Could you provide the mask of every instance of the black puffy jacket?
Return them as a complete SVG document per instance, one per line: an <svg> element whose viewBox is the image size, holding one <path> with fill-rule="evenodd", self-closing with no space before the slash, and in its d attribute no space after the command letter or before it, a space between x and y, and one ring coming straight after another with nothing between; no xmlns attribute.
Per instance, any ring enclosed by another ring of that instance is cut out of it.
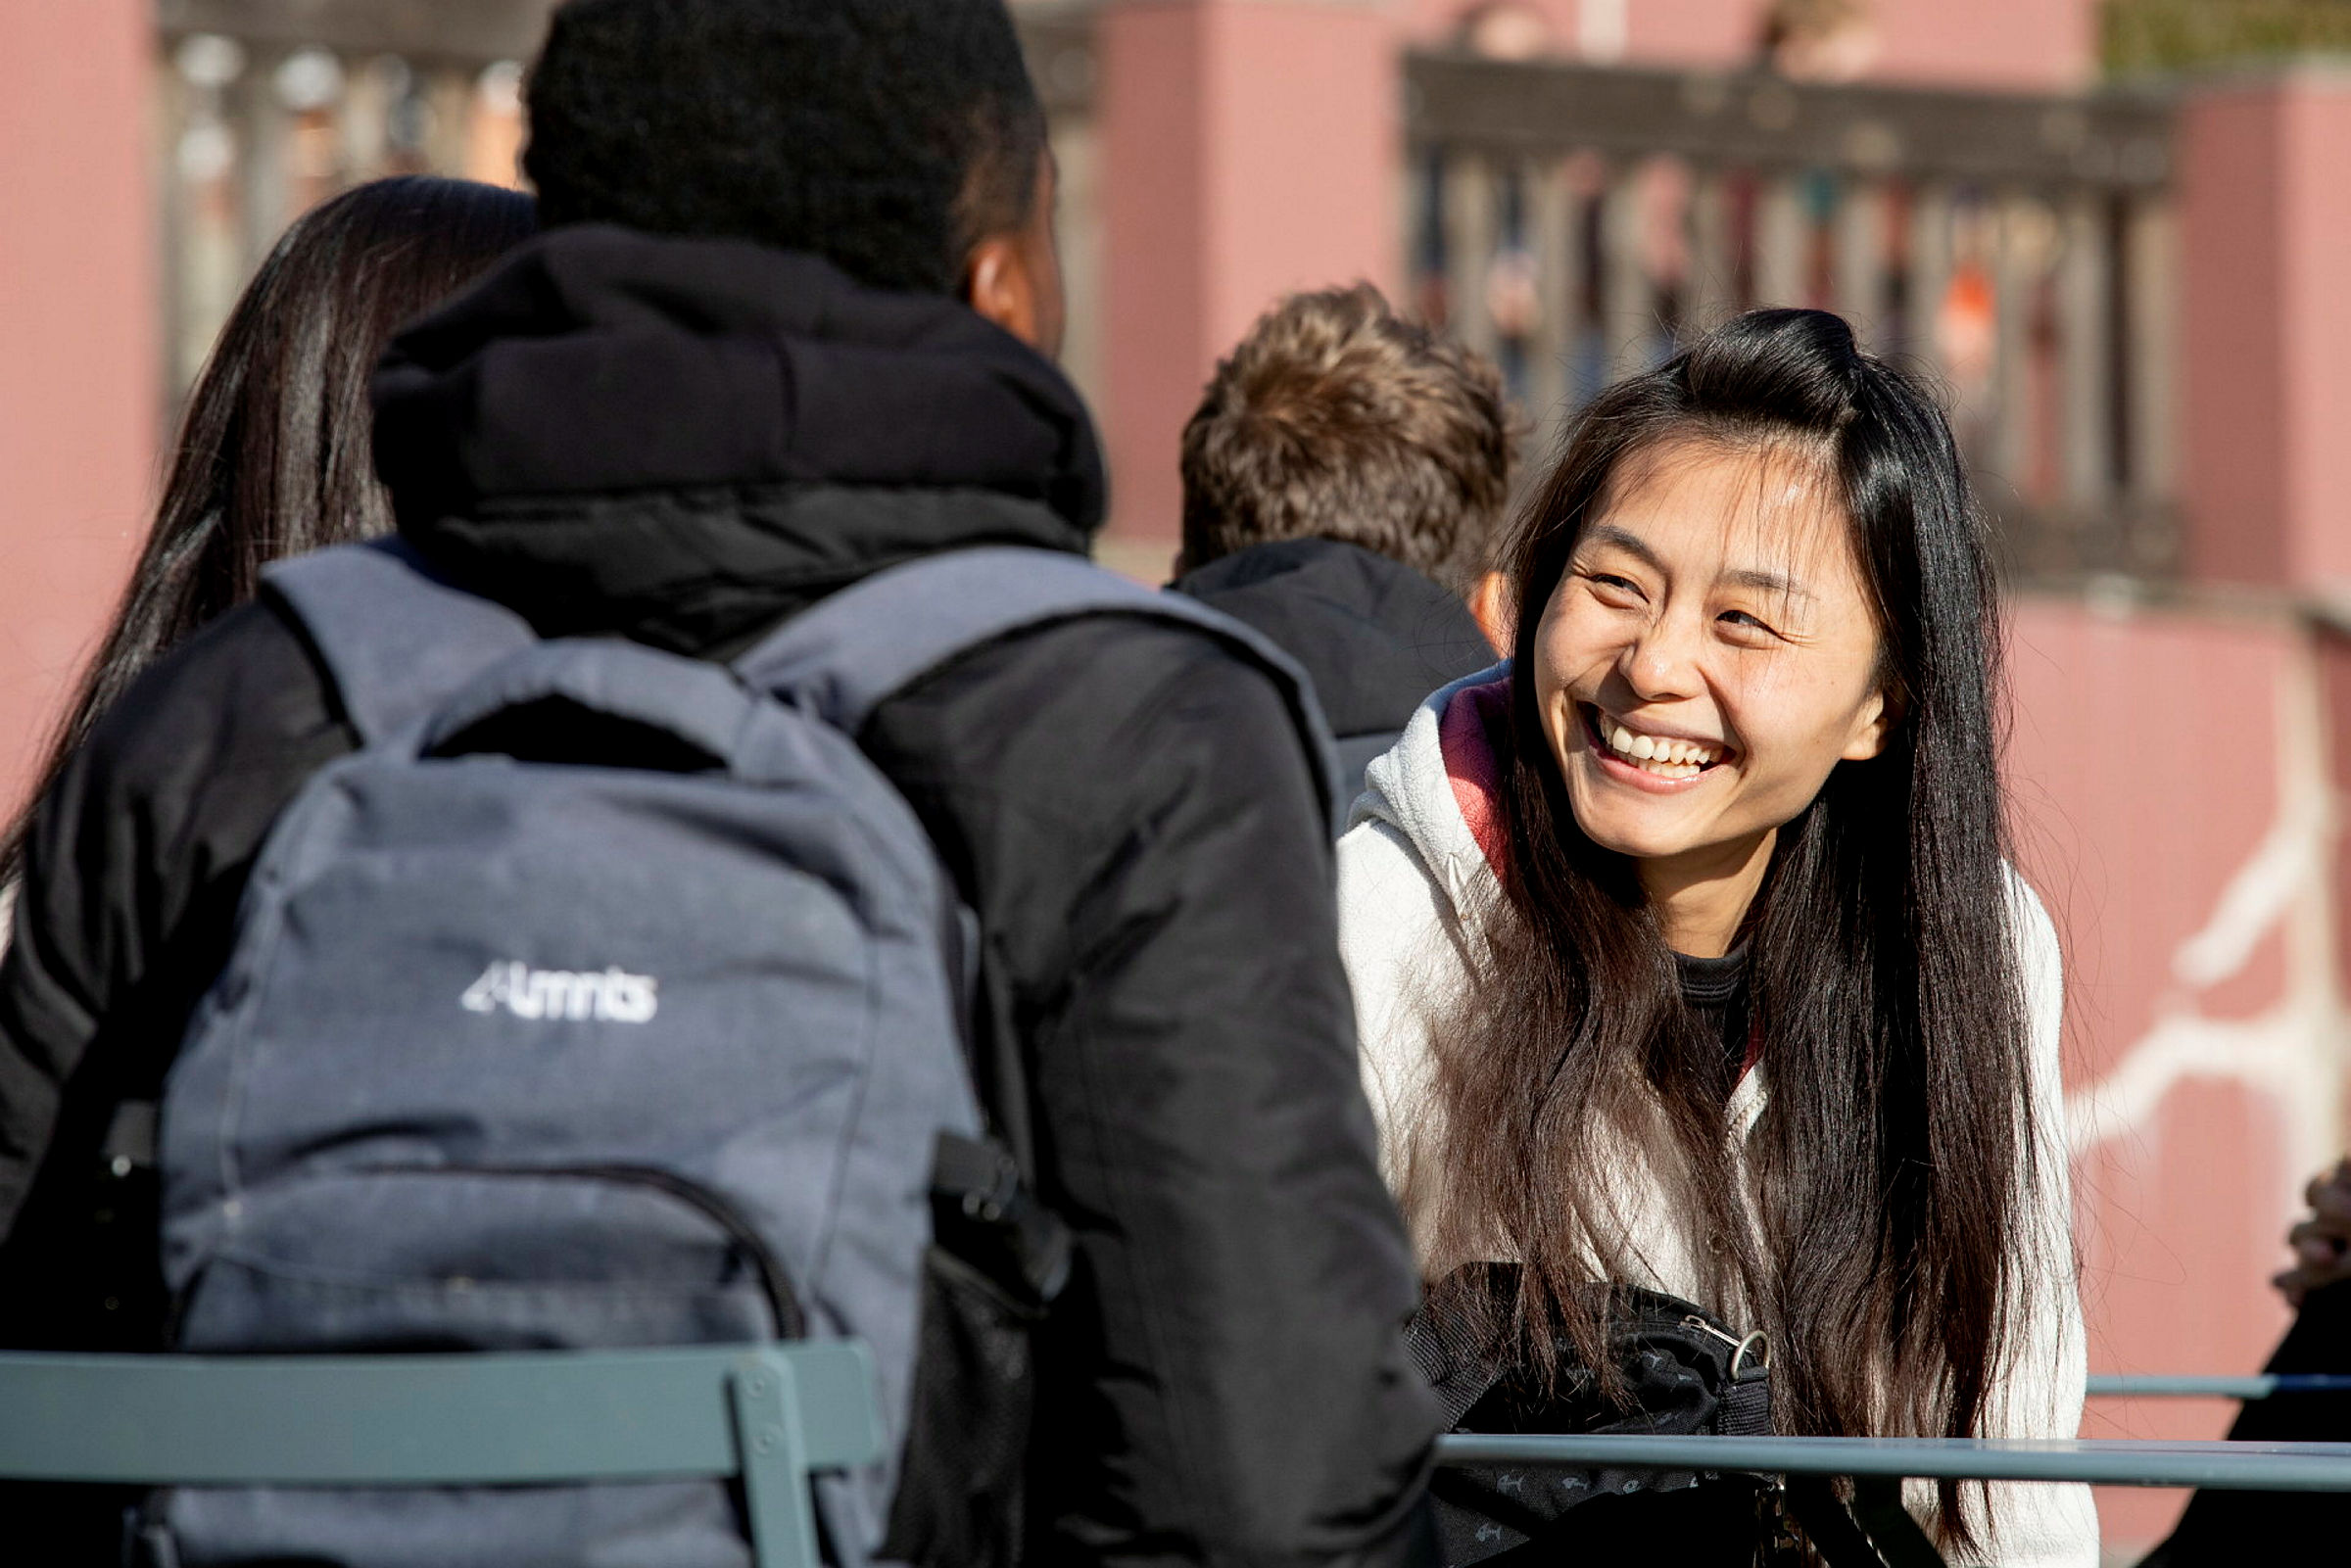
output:
<svg viewBox="0 0 2351 1568"><path fill-rule="evenodd" d="M1255 546L1187 572L1169 586L1249 625L1291 654L1309 674L1337 741L1347 800L1361 790L1365 767L1394 743L1425 696L1443 686L1491 665L1497 657L1468 609L1452 592L1404 564L1353 544L1319 538L1298 538Z"/></svg>
<svg viewBox="0 0 2351 1568"><path fill-rule="evenodd" d="M1398 1559L1436 1421L1399 1332L1416 1294L1408 1243L1378 1175L1334 932L1331 854L1309 770L1272 684L1208 638L1183 629L1097 618L1001 640L882 705L861 741L917 808L984 925L994 1027L1023 1053L1040 1190L1076 1228L1080 1262L1042 1344L1028 1562L1374 1564ZM377 455L406 536L452 577L510 603L548 634L617 634L694 655L726 656L821 595L897 560L959 546L1011 543L1082 552L1104 504L1097 446L1076 394L1045 360L950 301L863 291L815 258L579 227L551 233L397 344L378 381ZM270 821L312 771L355 745L303 641L267 599L226 617L135 685L39 807L0 1003L0 1344L95 1345L151 1342L154 1318L103 1269L90 1216L100 1138L118 1101L156 1094L192 1006L223 960L241 885Z"/></svg>

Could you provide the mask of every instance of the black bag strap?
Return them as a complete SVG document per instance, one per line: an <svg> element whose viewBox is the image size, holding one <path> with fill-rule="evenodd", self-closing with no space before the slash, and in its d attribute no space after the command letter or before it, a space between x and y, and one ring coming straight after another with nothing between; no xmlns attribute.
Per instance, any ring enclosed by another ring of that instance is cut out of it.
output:
<svg viewBox="0 0 2351 1568"><path fill-rule="evenodd" d="M1439 1401L1444 1426L1451 1430L1501 1380L1506 1368L1480 1342L1461 1313L1434 1309L1426 1305L1407 1324L1407 1347L1413 1358Z"/></svg>
<svg viewBox="0 0 2351 1568"><path fill-rule="evenodd" d="M1887 1477L1855 1478L1850 1507L1839 1497L1829 1478L1818 1476L1788 1477L1782 1492L1789 1511L1828 1568L1946 1568L1945 1559L1902 1504L1899 1480Z"/></svg>

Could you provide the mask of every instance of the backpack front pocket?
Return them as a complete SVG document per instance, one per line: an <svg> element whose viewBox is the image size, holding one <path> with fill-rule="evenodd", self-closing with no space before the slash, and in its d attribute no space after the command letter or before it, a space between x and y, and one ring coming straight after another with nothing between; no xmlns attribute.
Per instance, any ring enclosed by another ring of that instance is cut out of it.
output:
<svg viewBox="0 0 2351 1568"><path fill-rule="evenodd" d="M221 1245L178 1305L179 1349L345 1353L607 1348L795 1338L802 1325L801 1309L780 1263L722 1200L667 1171L596 1168L418 1167L322 1174L244 1192L224 1208Z"/></svg>

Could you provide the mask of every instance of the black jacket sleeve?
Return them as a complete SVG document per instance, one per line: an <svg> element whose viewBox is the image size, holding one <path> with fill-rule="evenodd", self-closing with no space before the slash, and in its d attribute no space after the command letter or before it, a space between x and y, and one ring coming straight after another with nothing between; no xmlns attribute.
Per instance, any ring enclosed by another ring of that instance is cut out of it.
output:
<svg viewBox="0 0 2351 1568"><path fill-rule="evenodd" d="M1120 619L1052 628L986 648L882 707L863 738L925 819L982 919L989 964L1006 992L1030 1085L1039 1190L1077 1228L1080 1267L1038 1348L1043 1366L1027 1562L1134 1565L1387 1563L1406 1552L1405 1523L1438 1422L1400 1335L1417 1291L1407 1240L1376 1169L1372 1124L1360 1085L1351 1003L1336 950L1331 846L1304 754L1272 682L1201 634Z"/></svg>
<svg viewBox="0 0 2351 1568"><path fill-rule="evenodd" d="M244 880L271 821L312 771L357 746L298 633L265 602L226 615L132 685L35 809L6 961L0 964L0 1345L114 1344L113 1322L137 1339L113 1262L95 1256L90 1228L99 1147L120 1101L157 1098L192 1009L224 960ZM123 1224L124 1247L146 1257L155 1241Z"/></svg>

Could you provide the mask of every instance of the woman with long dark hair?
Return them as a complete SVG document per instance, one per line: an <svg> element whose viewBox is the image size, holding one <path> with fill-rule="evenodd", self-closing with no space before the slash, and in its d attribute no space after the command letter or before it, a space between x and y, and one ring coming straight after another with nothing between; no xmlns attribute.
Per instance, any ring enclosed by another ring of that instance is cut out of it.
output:
<svg viewBox="0 0 2351 1568"><path fill-rule="evenodd" d="M393 331L466 284L536 228L529 197L480 182L406 175L365 183L322 203L289 226L236 304L187 402L159 511L117 613L60 726L30 800L38 800L101 715L142 671L208 622L254 595L263 567L283 556L390 532L390 499L373 471L368 379ZM0 885L13 886L21 867L24 820L21 817L0 848Z"/></svg>
<svg viewBox="0 0 2351 1568"><path fill-rule="evenodd" d="M1476 1315L1538 1379L1568 1359L1602 1364L1611 1285L1667 1293L1769 1339L1774 1427L1794 1435L2073 1436L2085 1373L2058 1085L2059 954L2048 919L2004 859L1995 584L1958 452L1935 402L1822 311L1767 310L1743 316L1591 403L1516 527L1513 658L1434 695L1370 778L1340 854L1342 927L1388 1171L1415 1230L1434 1311ZM2094 1564L2095 1517L2081 1488L1946 1486L1913 1500L1950 1551L2005 1564ZM1611 1497L1577 1528L1605 1529Z"/></svg>

